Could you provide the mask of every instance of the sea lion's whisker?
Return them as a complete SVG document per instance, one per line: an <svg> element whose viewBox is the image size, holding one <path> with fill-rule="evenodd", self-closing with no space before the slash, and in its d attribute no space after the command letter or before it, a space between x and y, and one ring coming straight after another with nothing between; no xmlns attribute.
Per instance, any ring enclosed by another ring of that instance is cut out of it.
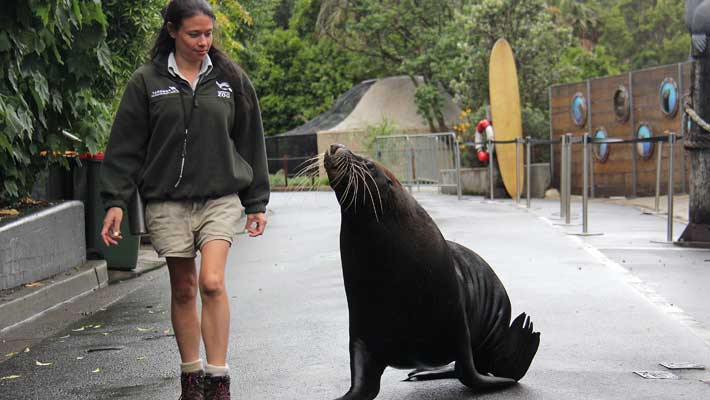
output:
<svg viewBox="0 0 710 400"><path fill-rule="evenodd" d="M355 205L355 212L357 208L356 202L358 190L357 183L357 179L353 171L353 164L351 160L348 165L348 170L349 182L348 187L353 187L354 192L350 201L347 206L345 210L347 211L354 203Z"/></svg>
<svg viewBox="0 0 710 400"><path fill-rule="evenodd" d="M376 219L379 221L375 203L374 200L371 189L369 187L366 183L366 178L369 178L372 182L375 189L377 193L378 200L380 204L381 213L384 214L384 211L380 192L376 182L374 178L370 172L364 167L360 165L360 169L363 174L363 181L369 193Z"/></svg>
<svg viewBox="0 0 710 400"><path fill-rule="evenodd" d="M318 170L314 169L313 171L309 171L301 170L298 174L294 175L293 179L300 181L296 187L296 190L304 190L308 187L314 187L315 185L314 178L318 175Z"/></svg>
<svg viewBox="0 0 710 400"><path fill-rule="evenodd" d="M347 201L347 197L350 191L350 190L353 186L353 182L354 180L352 174L348 173L351 168L350 164L346 164L346 168L349 170L343 172L343 176L347 176L348 178L348 183L344 192L343 197L343 201ZM351 204L348 204L345 210L349 209L349 208Z"/></svg>
<svg viewBox="0 0 710 400"><path fill-rule="evenodd" d="M366 179L365 176L366 170L363 166L359 164L355 164L355 170L359 179L361 179L363 184L367 187ZM364 195L363 198L363 205L365 204L367 199Z"/></svg>
<svg viewBox="0 0 710 400"><path fill-rule="evenodd" d="M371 203L373 207L373 212L375 216L376 221L379 222L379 218L374 199L372 192L372 191L367 184L366 179L366 175L364 174L369 174L369 172L367 171L361 171L363 182L365 189L366 194L368 195L371 201ZM366 203L367 197L363 195L363 205L367 204Z"/></svg>
<svg viewBox="0 0 710 400"><path fill-rule="evenodd" d="M315 164L317 165L316 161L320 161L320 155L313 157L305 160L299 164L296 168L297 170L303 166L304 166L304 169L310 167Z"/></svg>
<svg viewBox="0 0 710 400"><path fill-rule="evenodd" d="M334 185L332 186L337 186L345 177L346 175L344 170L340 170L340 169L335 171L336 178L334 180L332 184Z"/></svg>
<svg viewBox="0 0 710 400"><path fill-rule="evenodd" d="M353 178L354 186L354 191L351 202L354 206L354 212L357 213L357 200L359 193L359 178L355 171L355 163L351 162L350 165L349 175Z"/></svg>
<svg viewBox="0 0 710 400"><path fill-rule="evenodd" d="M336 177L333 182L332 184L333 186L337 186L344 177L345 176L344 172L345 166L345 161L343 157L339 157L334 163L334 168L336 169L335 173Z"/></svg>
<svg viewBox="0 0 710 400"><path fill-rule="evenodd" d="M384 209L382 201L382 197L378 187L377 183L372 175L369 171L366 171L368 176L372 182L377 192L378 199L380 206L382 216L383 214L384 216ZM373 207L374 209L374 204Z"/></svg>

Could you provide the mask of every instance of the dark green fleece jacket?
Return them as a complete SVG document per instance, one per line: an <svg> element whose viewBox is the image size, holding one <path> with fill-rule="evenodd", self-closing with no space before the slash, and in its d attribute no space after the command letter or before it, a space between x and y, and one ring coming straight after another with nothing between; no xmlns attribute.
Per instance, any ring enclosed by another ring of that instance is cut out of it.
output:
<svg viewBox="0 0 710 400"><path fill-rule="evenodd" d="M105 208L120 207L125 211L133 191L138 187L144 200L173 200L214 198L230 194L237 193L248 214L265 211L270 191L262 123L257 97L251 83L245 73L240 70L239 80L230 80L217 64L207 75L202 76L194 92L187 81L169 74L166 55L165 60L156 60L139 68L129 80L114 121L101 171L101 194Z"/></svg>

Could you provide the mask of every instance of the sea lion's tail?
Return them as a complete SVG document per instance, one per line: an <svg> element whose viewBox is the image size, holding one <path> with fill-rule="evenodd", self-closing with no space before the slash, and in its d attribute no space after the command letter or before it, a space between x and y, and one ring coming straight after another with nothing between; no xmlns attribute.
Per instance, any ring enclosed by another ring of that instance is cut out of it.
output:
<svg viewBox="0 0 710 400"><path fill-rule="evenodd" d="M521 379L526 373L539 347L540 333L533 331L533 324L529 317L523 312L514 320L505 334L505 337L493 364L493 373L495 376L512 378L517 381Z"/></svg>

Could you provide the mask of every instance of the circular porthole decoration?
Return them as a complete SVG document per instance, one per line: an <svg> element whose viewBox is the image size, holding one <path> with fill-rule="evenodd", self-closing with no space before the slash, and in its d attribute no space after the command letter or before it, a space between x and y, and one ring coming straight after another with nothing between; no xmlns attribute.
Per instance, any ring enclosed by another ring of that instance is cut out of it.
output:
<svg viewBox="0 0 710 400"><path fill-rule="evenodd" d="M662 83L660 87L660 92L661 108L663 112L666 116L670 118L674 117L678 110L679 103L678 88L676 82L670 78L666 78Z"/></svg>
<svg viewBox="0 0 710 400"><path fill-rule="evenodd" d="M598 144L593 144L593 153L595 157L598 161L602 163L606 162L609 156L609 152L610 148L608 143L600 143ZM603 128L599 128L595 133L593 139L600 140L607 139L608 137L606 130Z"/></svg>
<svg viewBox="0 0 710 400"><path fill-rule="evenodd" d="M628 91L625 86L621 85L616 90L613 97L613 107L615 116L618 122L625 122L629 119L630 113L630 104Z"/></svg>
<svg viewBox="0 0 710 400"><path fill-rule="evenodd" d="M571 107L571 114L574 121L577 126L582 127L586 124L587 116L587 107L586 100L583 94L578 93L573 96Z"/></svg>
<svg viewBox="0 0 710 400"><path fill-rule="evenodd" d="M654 142L640 142L636 144L637 152L640 157L644 159L648 159L652 156L654 149ZM639 139L647 139L653 137L652 131L649 125L645 124L641 124L638 129L636 137Z"/></svg>

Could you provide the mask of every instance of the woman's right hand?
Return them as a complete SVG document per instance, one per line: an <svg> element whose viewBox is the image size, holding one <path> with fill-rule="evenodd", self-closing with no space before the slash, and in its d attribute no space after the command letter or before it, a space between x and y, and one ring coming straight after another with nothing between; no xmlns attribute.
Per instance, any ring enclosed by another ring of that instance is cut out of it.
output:
<svg viewBox="0 0 710 400"><path fill-rule="evenodd" d="M123 210L119 207L113 207L108 209L105 216L101 233L101 236L106 246L118 245L118 240L123 238L120 231L121 222L123 217Z"/></svg>

